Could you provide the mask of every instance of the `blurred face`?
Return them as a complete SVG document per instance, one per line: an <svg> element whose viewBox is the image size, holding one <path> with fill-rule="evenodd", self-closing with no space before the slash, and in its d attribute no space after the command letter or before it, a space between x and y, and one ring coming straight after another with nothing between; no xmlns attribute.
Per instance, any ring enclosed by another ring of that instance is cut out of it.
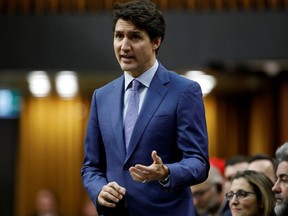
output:
<svg viewBox="0 0 288 216"><path fill-rule="evenodd" d="M114 52L121 69L127 72L134 77L138 77L147 70L155 63L156 59L156 49L160 46L161 40L160 38L154 41L151 41L146 31L136 28L131 22L119 19L116 24L114 34Z"/></svg>
<svg viewBox="0 0 288 216"><path fill-rule="evenodd" d="M224 172L225 182L225 192L226 192L230 191L232 179L238 171L242 171L247 169L248 165L248 162L241 162L233 165L229 165L225 168Z"/></svg>
<svg viewBox="0 0 288 216"><path fill-rule="evenodd" d="M282 161L278 166L276 174L277 178L277 180L272 189L273 192L275 193L276 201L275 211L277 215L280 215L284 210L287 211L288 201L288 162L286 161Z"/></svg>
<svg viewBox="0 0 288 216"><path fill-rule="evenodd" d="M271 161L262 159L264 160L257 160L250 163L247 169L249 170L253 170L255 171L264 173L266 176L270 178L273 183L275 183L276 179L274 168L274 166Z"/></svg>
<svg viewBox="0 0 288 216"><path fill-rule="evenodd" d="M221 204L221 200L220 195L217 191L215 186L213 183L212 185L206 182L200 184L192 186L191 188L193 195L193 202L195 207L198 214L203 214L212 213L214 210L217 211Z"/></svg>
<svg viewBox="0 0 288 216"><path fill-rule="evenodd" d="M259 210L260 208L257 202L257 198L252 188L245 178L240 178L238 179L234 179L232 183L230 192L236 193L240 191L244 191L250 193L243 196L239 196L237 197L234 195L229 202L229 205L231 210L232 216L255 216L259 215Z"/></svg>
<svg viewBox="0 0 288 216"><path fill-rule="evenodd" d="M57 212L57 204L54 196L51 192L43 190L44 191L39 191L36 198L36 208L39 213L53 213Z"/></svg>

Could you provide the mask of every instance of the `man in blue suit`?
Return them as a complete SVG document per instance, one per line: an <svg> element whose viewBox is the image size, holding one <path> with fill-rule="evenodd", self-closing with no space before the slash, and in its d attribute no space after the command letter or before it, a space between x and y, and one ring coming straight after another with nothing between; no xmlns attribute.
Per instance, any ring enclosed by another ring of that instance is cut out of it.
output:
<svg viewBox="0 0 288 216"><path fill-rule="evenodd" d="M113 14L114 52L121 68L124 72L122 76L97 90L93 94L84 147L84 163L81 171L84 187L97 208L100 215L164 216L194 216L195 212L190 186L204 181L207 177L209 168L207 135L205 113L201 90L198 84L164 68L156 59L156 54L165 36L165 22L161 13L153 2L141 0L116 5ZM131 137L127 131L126 120L133 116L130 106L130 96L137 91L137 119ZM130 88L132 82L140 84L140 89L135 90Z"/></svg>

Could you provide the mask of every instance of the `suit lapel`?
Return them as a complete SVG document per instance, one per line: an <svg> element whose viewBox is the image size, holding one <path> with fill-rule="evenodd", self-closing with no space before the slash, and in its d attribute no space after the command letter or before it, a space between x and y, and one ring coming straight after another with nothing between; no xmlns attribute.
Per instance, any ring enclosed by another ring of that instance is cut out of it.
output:
<svg viewBox="0 0 288 216"><path fill-rule="evenodd" d="M124 87L124 80L123 76L118 79L118 82L115 82L113 92L111 92L111 102L112 106L109 106L111 117L110 119L112 127L120 154L121 154L122 158L125 158L126 153L124 140L123 127L123 107Z"/></svg>
<svg viewBox="0 0 288 216"><path fill-rule="evenodd" d="M139 142L139 141L151 119L159 106L161 103L168 90L165 86L165 85L168 81L168 74L163 71L164 70L160 65L160 67L152 80L149 88L148 89L146 97L140 112L133 131L130 142L128 151L126 157L126 162L130 156Z"/></svg>

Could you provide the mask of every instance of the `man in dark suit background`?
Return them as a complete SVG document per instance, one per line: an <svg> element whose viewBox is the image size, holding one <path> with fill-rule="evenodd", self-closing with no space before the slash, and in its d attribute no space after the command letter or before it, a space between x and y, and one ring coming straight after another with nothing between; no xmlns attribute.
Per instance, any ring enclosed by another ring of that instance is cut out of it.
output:
<svg viewBox="0 0 288 216"><path fill-rule="evenodd" d="M288 141L287 141L277 149L275 155L276 177L276 181L272 189L273 192L275 193L276 203L274 210L277 216L287 216L288 214Z"/></svg>
<svg viewBox="0 0 288 216"><path fill-rule="evenodd" d="M205 113L201 90L198 84L164 68L157 60L156 56L165 34L165 22L162 15L153 2L142 0L123 4L116 4L113 14L113 29L114 37L113 42L115 55L124 74L117 79L97 90L93 94L84 147L84 160L81 172L84 186L100 215L127 215L144 216L148 215L167 216L172 215L191 216L195 215L190 186L204 181L207 177L209 169L208 146ZM127 121L134 116L135 106L138 117L136 121L128 126ZM137 95L132 109L130 100L131 95Z"/></svg>

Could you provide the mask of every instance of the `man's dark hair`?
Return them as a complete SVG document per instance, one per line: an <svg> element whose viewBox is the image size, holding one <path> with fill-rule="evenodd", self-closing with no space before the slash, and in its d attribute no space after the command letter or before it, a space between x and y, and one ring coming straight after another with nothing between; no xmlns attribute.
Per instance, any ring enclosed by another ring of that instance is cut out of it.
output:
<svg viewBox="0 0 288 216"><path fill-rule="evenodd" d="M270 161L273 167L274 171L275 174L275 172L277 167L276 167L274 158L266 154L257 154L253 155L251 158L250 156L249 163L249 164L255 161L262 160L266 160Z"/></svg>
<svg viewBox="0 0 288 216"><path fill-rule="evenodd" d="M250 156L249 163L250 163L254 161L261 160L267 160L271 161L272 164L274 161L273 157L270 156L265 154L257 154L253 155L251 158Z"/></svg>
<svg viewBox="0 0 288 216"><path fill-rule="evenodd" d="M146 31L152 41L160 37L162 42L164 40L165 32L165 22L162 13L158 9L155 3L148 0L136 0L138 1L133 1L121 4L122 3L115 3L114 10L112 15L113 19L113 32L115 31L115 27L118 19L122 19L126 21L129 21L138 28L142 30Z"/></svg>
<svg viewBox="0 0 288 216"><path fill-rule="evenodd" d="M238 155L234 156L226 160L225 165L225 167L233 165L244 162L248 162L247 163L249 162L249 157L242 155Z"/></svg>

